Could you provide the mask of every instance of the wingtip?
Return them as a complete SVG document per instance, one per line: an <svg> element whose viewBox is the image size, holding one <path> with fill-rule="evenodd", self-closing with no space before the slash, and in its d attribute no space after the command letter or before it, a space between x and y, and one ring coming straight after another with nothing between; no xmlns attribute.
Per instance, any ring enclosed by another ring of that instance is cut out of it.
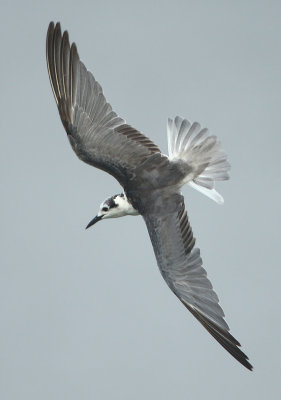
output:
<svg viewBox="0 0 281 400"><path fill-rule="evenodd" d="M55 28L54 27L54 21L50 21L48 28L49 29Z"/></svg>
<svg viewBox="0 0 281 400"><path fill-rule="evenodd" d="M250 364L249 360L248 362L249 358L245 355L245 359L242 361L238 360L244 367L250 371L253 371L254 368L252 364Z"/></svg>
<svg viewBox="0 0 281 400"><path fill-rule="evenodd" d="M54 29L55 35L56 36L61 36L61 26L60 22L57 22Z"/></svg>
<svg viewBox="0 0 281 400"><path fill-rule="evenodd" d="M56 35L58 34L56 33L61 33L61 23L59 22L55 23L54 21L50 21L49 25L48 26L47 37L51 35L49 34Z"/></svg>
<svg viewBox="0 0 281 400"><path fill-rule="evenodd" d="M48 43L53 36L54 32L55 26L53 21L52 20L49 24L47 32L46 41L46 48L48 52Z"/></svg>
<svg viewBox="0 0 281 400"><path fill-rule="evenodd" d="M185 302L180 299L184 305L195 317L213 337L224 349L228 352L241 364L247 369L252 371L253 367L248 361L248 357L239 347L241 346L239 342L231 335L229 331L221 328L216 324L199 311Z"/></svg>

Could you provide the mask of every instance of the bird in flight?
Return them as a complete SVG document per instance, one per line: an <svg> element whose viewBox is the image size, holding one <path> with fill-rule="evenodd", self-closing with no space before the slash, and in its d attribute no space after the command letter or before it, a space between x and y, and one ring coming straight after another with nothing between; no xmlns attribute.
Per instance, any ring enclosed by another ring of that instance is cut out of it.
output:
<svg viewBox="0 0 281 400"><path fill-rule="evenodd" d="M218 342L236 359L248 369L253 370L247 356L239 349L240 344L229 332L222 308L203 267L199 249L195 247L195 242L180 189L184 184L188 184L220 204L223 203L223 198L214 188L215 181L227 180L230 166L217 138L211 135L196 122L192 123L178 116L173 119L168 119L167 129L168 135L168 156L162 153L158 147L150 139L128 124L114 112L106 100L100 85L80 60L75 43L70 46L68 31L61 32L60 24L51 22L47 31L46 50L48 71L51 85L61 119L73 150L81 160L110 174L118 180L124 191L103 201L97 214L87 226L87 228L104 219L132 215L141 215L145 221L160 271L168 286L184 305Z"/></svg>

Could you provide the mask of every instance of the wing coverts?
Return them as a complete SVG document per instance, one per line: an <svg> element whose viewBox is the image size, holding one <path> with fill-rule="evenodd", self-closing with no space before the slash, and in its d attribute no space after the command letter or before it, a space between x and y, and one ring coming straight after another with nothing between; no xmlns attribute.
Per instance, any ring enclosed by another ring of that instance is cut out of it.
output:
<svg viewBox="0 0 281 400"><path fill-rule="evenodd" d="M160 152L159 148L148 138L130 126L112 110L111 106L106 100L101 87L84 65L80 60L75 43L70 46L67 30L61 35L60 24L50 23L47 35L46 49L48 70L51 84L61 119L68 135L71 144L78 157L89 164L106 171L112 175L123 185L130 177L134 169L154 153Z"/></svg>

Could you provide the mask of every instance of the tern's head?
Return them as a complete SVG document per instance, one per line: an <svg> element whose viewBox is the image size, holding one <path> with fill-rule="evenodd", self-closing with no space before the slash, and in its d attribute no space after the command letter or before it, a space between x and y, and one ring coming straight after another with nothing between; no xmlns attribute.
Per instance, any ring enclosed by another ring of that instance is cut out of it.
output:
<svg viewBox="0 0 281 400"><path fill-rule="evenodd" d="M121 217L127 215L138 215L138 213L128 201L126 196L122 192L122 194L115 195L103 201L101 205L98 214L90 222L87 226L86 229L90 227L100 220L110 218L114 218Z"/></svg>

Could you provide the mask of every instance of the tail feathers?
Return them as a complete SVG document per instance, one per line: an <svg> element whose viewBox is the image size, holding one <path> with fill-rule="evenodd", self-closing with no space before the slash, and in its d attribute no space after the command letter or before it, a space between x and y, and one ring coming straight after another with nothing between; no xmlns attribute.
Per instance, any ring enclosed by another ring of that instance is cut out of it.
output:
<svg viewBox="0 0 281 400"><path fill-rule="evenodd" d="M224 200L222 196L213 188L214 189L209 189L205 187L199 185L192 181L191 180L188 184L193 188L205 195L216 202L217 203L221 205L224 204Z"/></svg>
<svg viewBox="0 0 281 400"><path fill-rule="evenodd" d="M229 177L228 172L230 168L226 155L221 148L220 143L215 136L210 136L206 128L202 129L199 123L195 122L191 124L188 120L182 118L177 116L174 120L168 118L168 143L169 159L176 162L180 160L185 162L191 167L192 173L187 176L183 183L193 183L192 186L209 197L221 204L223 203L223 199L214 189L214 185L215 181L227 180Z"/></svg>

